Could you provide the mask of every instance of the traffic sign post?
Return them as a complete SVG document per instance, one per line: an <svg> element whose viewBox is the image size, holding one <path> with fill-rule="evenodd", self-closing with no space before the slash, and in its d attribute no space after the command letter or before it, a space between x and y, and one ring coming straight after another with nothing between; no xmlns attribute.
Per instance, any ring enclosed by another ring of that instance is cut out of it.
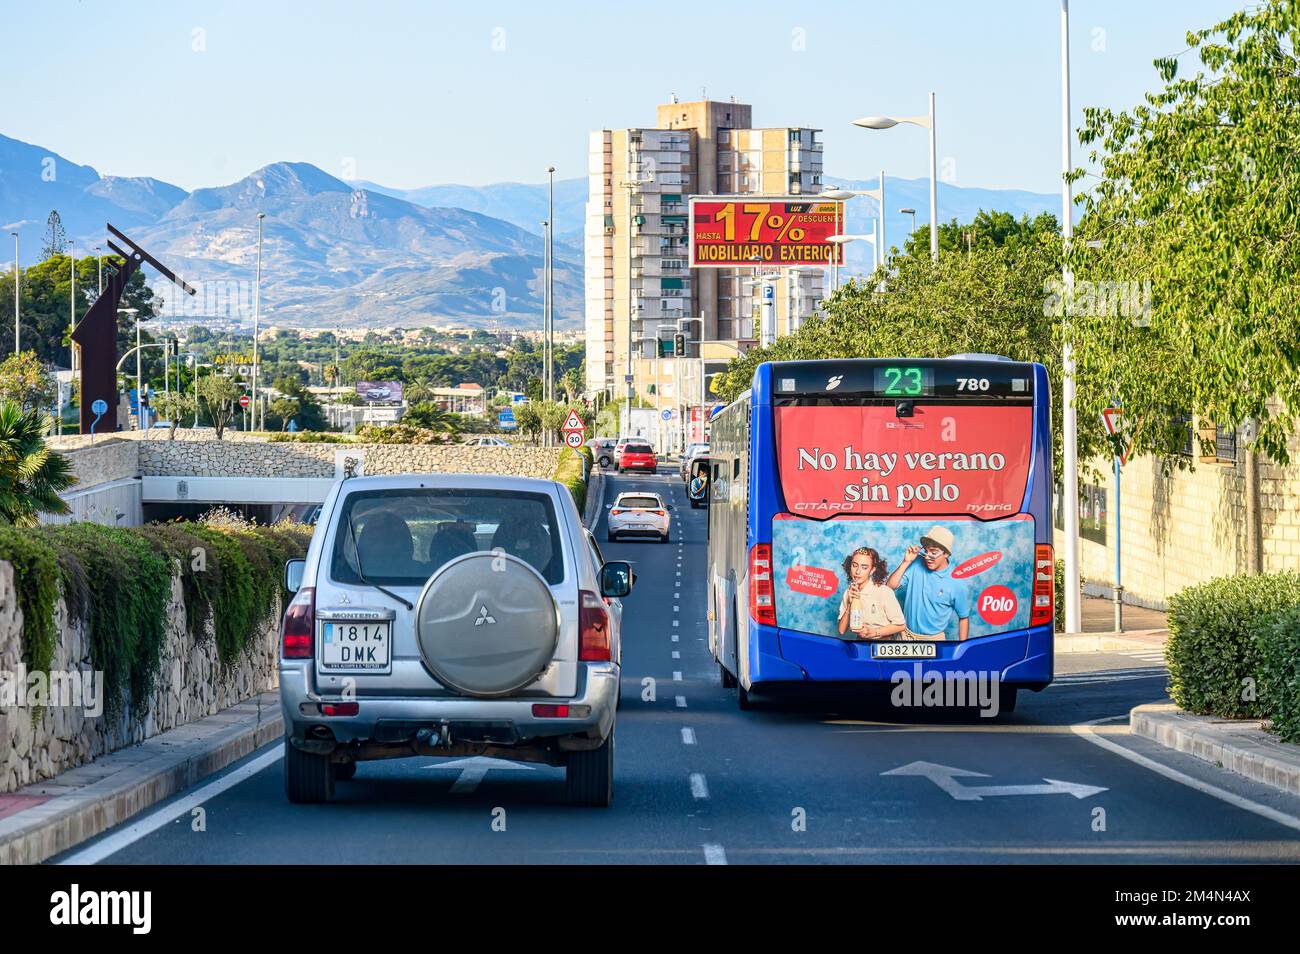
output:
<svg viewBox="0 0 1300 954"><path fill-rule="evenodd" d="M571 410L561 429L563 433L564 441L567 446L576 450L582 446L586 426L576 411Z"/></svg>
<svg viewBox="0 0 1300 954"><path fill-rule="evenodd" d="M1115 488L1113 509L1114 513L1115 543L1115 577L1113 601L1114 625L1116 632L1123 632L1123 597L1121 550L1121 468L1128 460L1131 443L1125 441L1122 450L1113 457L1114 484ZM1111 406L1102 411L1101 416L1103 425L1108 435L1113 439L1122 440L1123 420L1121 410L1118 406Z"/></svg>

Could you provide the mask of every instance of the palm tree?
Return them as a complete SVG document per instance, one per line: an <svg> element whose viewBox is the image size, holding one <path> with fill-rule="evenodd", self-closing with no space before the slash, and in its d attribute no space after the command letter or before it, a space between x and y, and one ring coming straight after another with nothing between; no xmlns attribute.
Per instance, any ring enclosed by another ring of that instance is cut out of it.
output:
<svg viewBox="0 0 1300 954"><path fill-rule="evenodd" d="M58 494L76 483L68 459L49 450L42 434L53 425L48 415L24 411L19 405L7 401L0 404L0 522L18 526L36 525L38 513L64 514L70 511L68 505Z"/></svg>

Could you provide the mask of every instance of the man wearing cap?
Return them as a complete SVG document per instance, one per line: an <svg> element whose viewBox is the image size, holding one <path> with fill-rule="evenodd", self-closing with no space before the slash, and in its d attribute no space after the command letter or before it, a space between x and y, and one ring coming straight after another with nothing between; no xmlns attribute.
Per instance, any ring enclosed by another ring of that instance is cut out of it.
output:
<svg viewBox="0 0 1300 954"><path fill-rule="evenodd" d="M971 596L968 582L952 578L950 565L954 536L946 527L936 525L920 538L920 545L909 545L900 564L888 578L887 585L900 593L907 629L897 635L899 640L945 640L948 627L954 616L958 619L957 640L968 639Z"/></svg>

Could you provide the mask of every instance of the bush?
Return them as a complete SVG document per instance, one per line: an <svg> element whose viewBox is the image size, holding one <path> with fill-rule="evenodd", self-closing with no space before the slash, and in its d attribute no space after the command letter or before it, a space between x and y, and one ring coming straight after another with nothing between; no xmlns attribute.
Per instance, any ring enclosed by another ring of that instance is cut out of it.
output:
<svg viewBox="0 0 1300 954"><path fill-rule="evenodd" d="M1263 718L1268 716L1258 692L1249 692L1265 668L1263 641L1258 637L1274 625L1279 614L1300 606L1300 573L1279 573L1265 575L1224 577L1184 589L1170 598L1168 615L1170 635L1166 651L1171 679L1171 696L1180 707L1190 712L1233 718Z"/></svg>
<svg viewBox="0 0 1300 954"><path fill-rule="evenodd" d="M298 431L300 432L276 432L268 435L268 442L317 443L349 443L349 438L335 432Z"/></svg>
<svg viewBox="0 0 1300 954"><path fill-rule="evenodd" d="M1257 640L1260 657L1259 700L1261 706L1273 722L1273 726L1284 742L1300 743L1300 607L1292 607L1275 615L1260 630Z"/></svg>
<svg viewBox="0 0 1300 954"><path fill-rule="evenodd" d="M587 490L587 478L591 474L592 462L592 453L589 447L584 446L576 451L568 447L563 448L559 457L553 479L565 485L569 490L580 514L584 513Z"/></svg>
<svg viewBox="0 0 1300 954"><path fill-rule="evenodd" d="M357 429L356 434L359 441L366 443L415 445L435 445L452 443L456 436L449 432L440 432L398 423L386 426L372 425L363 425Z"/></svg>
<svg viewBox="0 0 1300 954"><path fill-rule="evenodd" d="M179 522L124 529L82 522L20 531L0 526L0 559L12 563L17 601L23 613L22 659L31 671L50 671L59 634L55 628L55 605L61 590L70 620L87 625L91 665L105 674L105 712L115 715L128 697L137 705L145 704L156 683L166 636L166 609L171 596L172 574L179 568L189 632L200 639L206 631L206 620L213 618L220 661L229 666L248 646L250 636L271 617L281 596L282 562L305 554L312 528L294 524L258 526L219 513L203 523Z"/></svg>

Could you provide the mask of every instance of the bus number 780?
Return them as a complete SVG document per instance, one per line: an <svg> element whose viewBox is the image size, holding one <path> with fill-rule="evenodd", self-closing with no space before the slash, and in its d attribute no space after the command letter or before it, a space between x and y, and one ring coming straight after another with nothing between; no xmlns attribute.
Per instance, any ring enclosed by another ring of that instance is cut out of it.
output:
<svg viewBox="0 0 1300 954"><path fill-rule="evenodd" d="M959 378L957 381L957 390L969 392L978 391L987 391L990 387L988 378Z"/></svg>

